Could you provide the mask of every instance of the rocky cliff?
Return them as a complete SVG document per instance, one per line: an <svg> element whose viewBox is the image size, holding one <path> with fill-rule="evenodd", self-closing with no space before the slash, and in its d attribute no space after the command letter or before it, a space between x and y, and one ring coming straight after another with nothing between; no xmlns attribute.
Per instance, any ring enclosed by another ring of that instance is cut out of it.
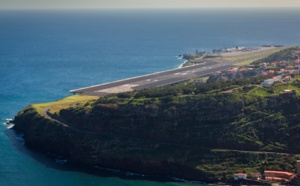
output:
<svg viewBox="0 0 300 186"><path fill-rule="evenodd" d="M15 130L24 134L25 141L27 146L45 152L62 156L68 159L71 163L82 166L97 166L141 173L145 174L178 177L193 180L198 180L210 182L230 179L234 172L243 171L260 171L265 168L260 162L265 161L269 162L268 168L282 170L295 171L294 163L298 156L300 146L297 142L300 137L299 117L300 99L297 95L252 96L237 92L230 94L203 94L186 96L164 97L152 99L116 96L108 96L92 102L63 109L54 114L44 114L33 106L29 106L20 112L15 118Z"/></svg>

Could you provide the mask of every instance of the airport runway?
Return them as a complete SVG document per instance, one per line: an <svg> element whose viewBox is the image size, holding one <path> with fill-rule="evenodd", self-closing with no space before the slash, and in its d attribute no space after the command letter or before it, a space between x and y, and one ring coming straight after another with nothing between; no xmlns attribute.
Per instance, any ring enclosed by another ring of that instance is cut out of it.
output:
<svg viewBox="0 0 300 186"><path fill-rule="evenodd" d="M219 63L211 61L206 61L204 59L202 64L180 68L170 70L141 76L125 79L113 82L96 85L82 88L69 91L72 93L88 94L89 95L102 96L113 93L125 92L130 91L143 89L148 88L163 86L179 82L193 78L204 76L212 73L219 70L224 70L233 66L229 62Z"/></svg>
<svg viewBox="0 0 300 186"><path fill-rule="evenodd" d="M180 68L159 72L141 76L125 79L113 82L96 85L77 89L71 90L69 92L76 94L76 93L89 95L102 96L113 93L117 93L143 89L168 85L175 83L181 82L186 80L211 74L216 71L220 71L228 69L233 67L233 63L236 63L251 60L255 60L268 56L265 54L259 54L252 57L246 56L242 58L235 60L227 60L222 58L208 59L204 59L197 61L197 65ZM221 61L223 62L216 62Z"/></svg>

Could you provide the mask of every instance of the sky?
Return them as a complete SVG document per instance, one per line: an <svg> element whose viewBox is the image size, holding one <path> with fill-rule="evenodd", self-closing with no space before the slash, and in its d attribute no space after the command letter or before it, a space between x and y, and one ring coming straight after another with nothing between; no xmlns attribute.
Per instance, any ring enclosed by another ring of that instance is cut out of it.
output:
<svg viewBox="0 0 300 186"><path fill-rule="evenodd" d="M300 8L300 0L0 0L0 9L87 9L116 8L237 8L241 7L252 8L287 8L291 7L296 8Z"/></svg>

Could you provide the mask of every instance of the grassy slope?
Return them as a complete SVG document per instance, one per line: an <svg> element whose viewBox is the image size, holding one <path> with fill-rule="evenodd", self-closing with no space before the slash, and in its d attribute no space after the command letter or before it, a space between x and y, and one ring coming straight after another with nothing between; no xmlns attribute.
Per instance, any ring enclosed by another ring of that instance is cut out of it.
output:
<svg viewBox="0 0 300 186"><path fill-rule="evenodd" d="M52 113L52 114L56 113L58 114L60 110L68 108L73 106L77 106L80 104L84 104L89 101L94 101L98 99L100 97L95 96L81 95L72 95L74 96L70 96L57 101L44 103L32 104L31 106L34 108L41 114L44 109L48 107L50 108L50 113Z"/></svg>
<svg viewBox="0 0 300 186"><path fill-rule="evenodd" d="M275 48L277 49L266 50L268 51L263 51L252 53L246 53L245 51L245 54L234 56L222 57L210 58L206 58L207 61L221 62L225 61L242 60L244 59L244 61L236 63L233 65L240 66L247 65L259 59L261 59L264 57L258 57L262 55L263 55L267 56L271 54L275 53L281 50L284 50L281 48ZM185 66L189 66L195 64L192 62L197 60L195 59L191 60L190 60L183 65ZM256 58L250 60L247 58Z"/></svg>
<svg viewBox="0 0 300 186"><path fill-rule="evenodd" d="M271 49L273 50L264 51L256 53L244 55L240 57L238 56L231 58L228 59L231 60L240 60L245 58L256 57L261 55L265 55L267 56L271 54L275 53L283 49ZM237 66L242 66L250 64L255 61L259 59L262 59L263 57L262 58L258 58L250 60L247 60L240 62L233 64Z"/></svg>
<svg viewBox="0 0 300 186"><path fill-rule="evenodd" d="M275 48L277 49L265 50L267 51L262 51L251 53L247 53L247 51L244 55L240 55L228 57L222 57L228 60L238 60L246 58L258 57L262 55L266 55L267 56L271 54L279 51L283 49L281 48Z"/></svg>

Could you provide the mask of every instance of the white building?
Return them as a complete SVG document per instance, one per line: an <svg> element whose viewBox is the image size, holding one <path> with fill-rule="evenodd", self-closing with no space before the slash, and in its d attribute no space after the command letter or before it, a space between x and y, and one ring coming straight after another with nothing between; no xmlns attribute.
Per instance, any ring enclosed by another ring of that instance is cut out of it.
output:
<svg viewBox="0 0 300 186"><path fill-rule="evenodd" d="M274 80L272 79L266 79L268 80L264 80L264 82L262 84L263 86L268 87L273 85L274 84Z"/></svg>
<svg viewBox="0 0 300 186"><path fill-rule="evenodd" d="M242 180L247 178L247 175L244 173L235 173L233 178L235 179L233 180Z"/></svg>
<svg viewBox="0 0 300 186"><path fill-rule="evenodd" d="M265 81L261 84L266 87L271 86L276 82L280 81L282 77L281 76L281 75L277 76L276 76L271 79L263 80Z"/></svg>

